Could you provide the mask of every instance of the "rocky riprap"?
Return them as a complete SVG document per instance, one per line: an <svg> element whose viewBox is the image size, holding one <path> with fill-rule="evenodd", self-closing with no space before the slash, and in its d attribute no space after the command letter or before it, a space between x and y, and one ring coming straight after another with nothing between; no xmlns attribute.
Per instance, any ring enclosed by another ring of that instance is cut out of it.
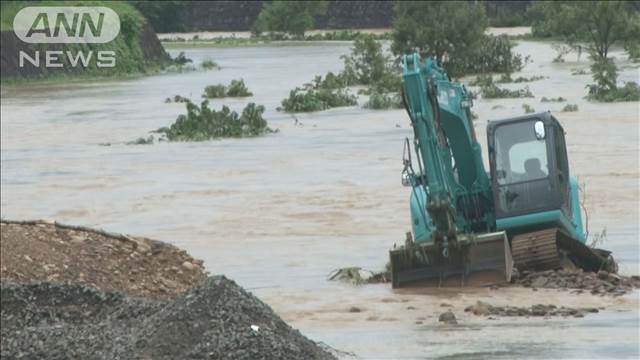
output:
<svg viewBox="0 0 640 360"><path fill-rule="evenodd" d="M525 287L535 288L568 289L574 289L575 293L589 292L593 294L619 296L623 295L635 288L640 288L640 276L627 276L601 271L597 273L589 272L584 272L580 270L547 270L549 271L535 272L524 271L515 281L515 283Z"/></svg>
<svg viewBox="0 0 640 360"><path fill-rule="evenodd" d="M497 316L510 317L514 316L527 317L546 317L557 316L566 317L570 316L577 317L583 317L589 313L597 313L600 311L596 308L588 307L582 308L558 307L551 304L538 304L527 307L505 306L494 306L481 301L477 301L476 304L466 307L464 312L470 312L475 315L490 316Z"/></svg>
<svg viewBox="0 0 640 360"><path fill-rule="evenodd" d="M0 354L2 358L23 359L257 359L336 359L332 355L288 325L275 314L270 307L223 276L210 277L199 285L169 302L131 297L118 292L105 292L80 284L58 284L43 282L23 284L2 281L1 288L1 327Z"/></svg>

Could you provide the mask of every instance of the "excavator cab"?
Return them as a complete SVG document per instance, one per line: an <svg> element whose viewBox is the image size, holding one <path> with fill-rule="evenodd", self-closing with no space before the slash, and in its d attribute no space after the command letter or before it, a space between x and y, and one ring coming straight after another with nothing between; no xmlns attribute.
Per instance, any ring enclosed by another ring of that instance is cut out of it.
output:
<svg viewBox="0 0 640 360"><path fill-rule="evenodd" d="M563 128L556 118L547 112L510 119L490 122L487 128L489 160L496 219L496 229L508 232L514 264L519 269L547 270L560 267L563 261L563 253L575 264L586 270L596 271L601 268L608 258L608 254L598 253L587 247L581 216L577 180L570 176Z"/></svg>
<svg viewBox="0 0 640 360"><path fill-rule="evenodd" d="M490 122L487 128L489 159L496 216L498 220L507 219L551 211L560 211L558 215L570 220L572 216L569 170L563 128L549 112L528 116ZM508 223L502 223L508 227Z"/></svg>

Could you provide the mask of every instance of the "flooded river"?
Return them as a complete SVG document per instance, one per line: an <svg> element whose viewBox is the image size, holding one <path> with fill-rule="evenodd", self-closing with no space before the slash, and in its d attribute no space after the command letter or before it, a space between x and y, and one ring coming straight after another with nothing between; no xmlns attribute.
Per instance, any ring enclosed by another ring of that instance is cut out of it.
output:
<svg viewBox="0 0 640 360"><path fill-rule="evenodd" d="M303 46L172 49L172 54L182 50L197 63L209 57L219 64L222 70L151 76L132 80L3 88L1 103L1 208L4 219L44 218L150 237L173 243L202 259L211 274L224 273L271 305L286 321L314 339L367 359L492 358L638 357L639 292L615 299L527 289L476 289L433 291L423 293L393 292L389 285L353 286L326 282L326 275L335 268L357 265L377 271L385 266L388 249L409 230L408 190L399 184L403 139L413 134L402 110L374 111L351 107L295 116L302 125L294 126L294 116L275 111L289 91L318 75L342 69L340 55L349 53L350 43L315 43ZM571 75L571 68L588 69L587 61L570 54L565 63L551 63L555 53L546 43L522 42L515 50L534 59L519 76L545 75L548 79L528 84L536 99L476 100L476 131L484 145L486 120L522 114L524 102L539 111L552 110L566 129L571 171L585 184L589 231L594 233L606 228L604 247L613 251L624 273L639 274L639 103L594 104L583 100L590 75ZM198 101L205 86L242 78L254 94L253 98L212 100L214 108L225 104L240 110L249 100L266 106L265 119L281 132L255 139L233 139L193 143L161 143L144 147L123 144L171 122L184 110L184 104L164 104L164 98L179 94ZM561 320L503 319L491 321L466 315L462 310L480 298L497 305L546 303L606 307L606 311L580 319ZM449 328L436 323L443 302L452 305L461 325ZM564 97L580 107L578 112L559 113L565 103L540 103L540 97ZM622 61L621 80L638 80L638 68ZM348 312L351 306L358 306L362 312Z"/></svg>

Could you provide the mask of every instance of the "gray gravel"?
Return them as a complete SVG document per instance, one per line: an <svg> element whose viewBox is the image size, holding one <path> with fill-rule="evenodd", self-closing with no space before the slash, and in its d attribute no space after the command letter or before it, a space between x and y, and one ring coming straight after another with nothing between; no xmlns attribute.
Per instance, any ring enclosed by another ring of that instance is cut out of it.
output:
<svg viewBox="0 0 640 360"><path fill-rule="evenodd" d="M83 285L42 283L22 284L1 282L1 325L0 354L2 358L91 359L300 359L334 359L336 358L281 320L270 307L222 275L209 278L200 285L179 296L172 303L130 297L117 292L104 292Z"/></svg>

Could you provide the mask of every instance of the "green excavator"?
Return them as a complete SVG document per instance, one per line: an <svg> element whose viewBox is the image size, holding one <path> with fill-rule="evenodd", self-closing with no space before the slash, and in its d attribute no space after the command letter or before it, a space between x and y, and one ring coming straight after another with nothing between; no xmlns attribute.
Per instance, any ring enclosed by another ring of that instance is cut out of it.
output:
<svg viewBox="0 0 640 360"><path fill-rule="evenodd" d="M616 265L608 251L588 248L582 221L578 185L575 178L570 176L565 140L565 133L559 121L549 112L533 114L488 123L487 134L489 173L484 168L481 147L477 140L471 117L472 97L463 85L450 79L446 72L431 57L423 61L417 53L403 56L403 99L414 133L413 146L416 153L413 157L409 138L405 142L402 179L403 185L411 187L410 207L412 228L404 243L390 250L391 279L394 288L420 284L433 284L439 286L455 286L510 281L512 274L518 271L555 269L569 264L587 271L616 271Z"/></svg>

